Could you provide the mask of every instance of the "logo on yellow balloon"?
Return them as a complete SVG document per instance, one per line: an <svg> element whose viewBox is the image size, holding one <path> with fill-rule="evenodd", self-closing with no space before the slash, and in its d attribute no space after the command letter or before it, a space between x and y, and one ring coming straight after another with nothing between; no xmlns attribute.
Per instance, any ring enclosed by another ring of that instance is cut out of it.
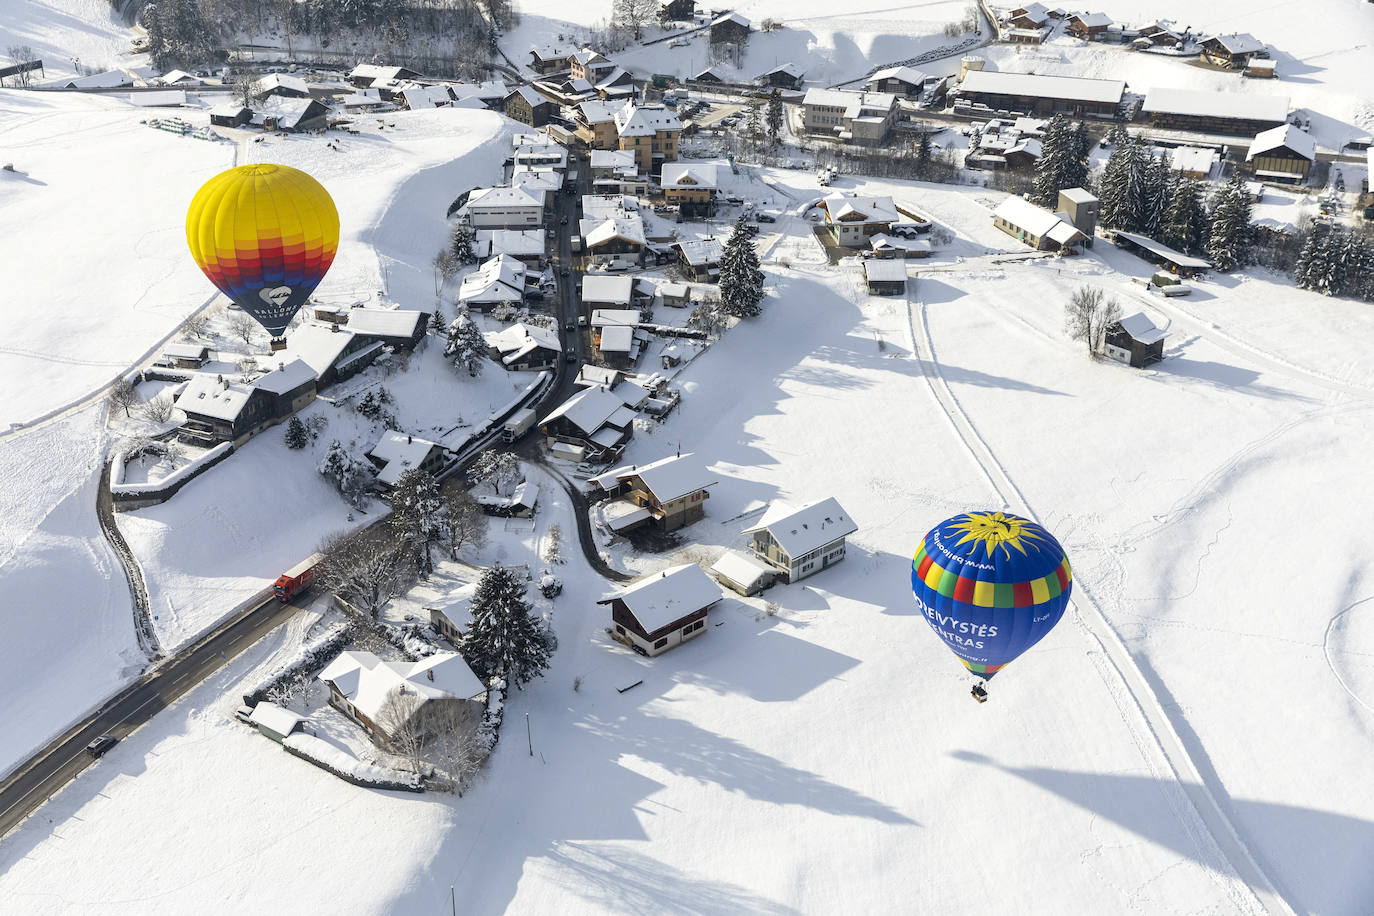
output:
<svg viewBox="0 0 1374 916"><path fill-rule="evenodd" d="M971 512L962 517L959 521L951 523L949 527L963 534L956 546L973 541L982 543L989 558L1000 546L1006 556L1010 557L1010 547L1025 555L1027 545L1038 552L1041 546L1034 542L1044 540L1024 519L999 512Z"/></svg>

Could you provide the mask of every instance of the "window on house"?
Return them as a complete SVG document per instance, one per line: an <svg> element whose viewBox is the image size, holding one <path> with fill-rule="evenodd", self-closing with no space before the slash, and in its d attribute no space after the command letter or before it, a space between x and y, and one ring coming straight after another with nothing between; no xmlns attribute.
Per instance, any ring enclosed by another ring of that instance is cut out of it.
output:
<svg viewBox="0 0 1374 916"><path fill-rule="evenodd" d="M620 635L625 635L625 629L620 625L616 625L615 629L617 633L622 634Z"/></svg>
<svg viewBox="0 0 1374 916"><path fill-rule="evenodd" d="M654 643L654 648L657 649L665 647L669 640L665 637Z"/></svg>

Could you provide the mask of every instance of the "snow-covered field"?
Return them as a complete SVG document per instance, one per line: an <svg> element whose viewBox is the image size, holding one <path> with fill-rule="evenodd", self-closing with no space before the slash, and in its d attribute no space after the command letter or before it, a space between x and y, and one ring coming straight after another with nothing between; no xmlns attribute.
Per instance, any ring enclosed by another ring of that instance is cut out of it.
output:
<svg viewBox="0 0 1374 916"><path fill-rule="evenodd" d="M43 60L47 80L75 75L78 63L84 72L99 71L146 61L129 53L134 32L124 25L110 0L6 0L4 14L0 19L0 52L15 46L30 46L36 57ZM42 77L35 73L35 81L42 81Z"/></svg>

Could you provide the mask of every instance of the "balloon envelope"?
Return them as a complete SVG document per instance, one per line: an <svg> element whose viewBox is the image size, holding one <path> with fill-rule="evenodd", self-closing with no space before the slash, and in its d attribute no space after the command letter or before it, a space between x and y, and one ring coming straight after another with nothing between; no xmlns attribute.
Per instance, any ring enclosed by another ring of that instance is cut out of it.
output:
<svg viewBox="0 0 1374 916"><path fill-rule="evenodd" d="M1057 540L1040 525L1008 512L969 512L946 520L927 533L914 557L911 583L917 604L933 630L970 671L987 679L1043 638L1061 618L1070 597L1072 582L1070 564Z"/></svg>
<svg viewBox="0 0 1374 916"><path fill-rule="evenodd" d="M339 216L330 195L318 181L302 171L282 165L260 164L235 167L208 180L194 196L187 213L186 231L191 254L207 277L226 295L278 339L284 334L287 324L324 277L334 258L339 238Z"/></svg>

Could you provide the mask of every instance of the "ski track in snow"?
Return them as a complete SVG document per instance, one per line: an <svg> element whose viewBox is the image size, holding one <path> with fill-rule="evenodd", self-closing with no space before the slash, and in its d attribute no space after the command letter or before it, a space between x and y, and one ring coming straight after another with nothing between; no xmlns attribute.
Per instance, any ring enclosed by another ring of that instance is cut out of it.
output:
<svg viewBox="0 0 1374 916"><path fill-rule="evenodd" d="M1133 657L1101 611L1085 582L1077 578L1072 618L1079 631L1100 650L1089 652L1146 762L1154 770L1161 755L1184 797L1169 796L1177 819L1197 845L1201 859L1217 865L1213 878L1242 913L1293 914L1292 910L1275 889L1201 775L1188 750ZM908 316L913 354L932 395L1004 507L1033 519L1039 518L959 404L942 373L927 320L926 304L914 296L908 279ZM1150 735L1142 734L1138 726L1142 723Z"/></svg>
<svg viewBox="0 0 1374 916"><path fill-rule="evenodd" d="M1328 623L1323 636L1322 650L1325 661L1333 676L1353 701L1369 713L1374 714L1374 707L1364 701L1349 685L1340 673L1331 655L1330 639L1333 631L1340 620L1356 608L1371 601L1374 601L1374 597L1368 597L1359 600L1347 606L1332 617Z"/></svg>

